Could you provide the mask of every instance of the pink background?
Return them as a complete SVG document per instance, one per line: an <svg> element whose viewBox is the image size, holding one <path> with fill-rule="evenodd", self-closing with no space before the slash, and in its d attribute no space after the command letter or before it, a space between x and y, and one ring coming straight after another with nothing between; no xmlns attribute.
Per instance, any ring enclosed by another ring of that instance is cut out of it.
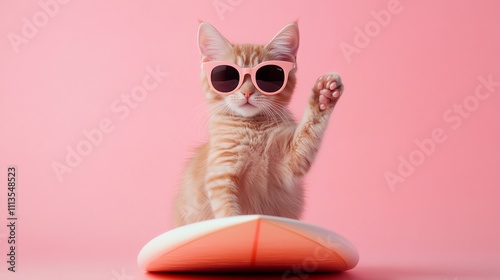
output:
<svg viewBox="0 0 500 280"><path fill-rule="evenodd" d="M500 160L500 86L479 89L479 93L490 95L480 100L473 96L482 76L500 82L498 29L500 25L499 1L419 1L401 0L398 9L390 8L391 22L375 23L373 13L388 9L395 0L359 1L72 1L58 5L58 11L15 51L9 39L10 31L22 36L23 16L32 22L35 14L43 24L43 10L38 1L4 1L0 2L0 114L0 274L2 279L161 279L168 276L146 275L135 266L135 259L141 247L153 237L170 229L169 213L174 192L178 185L183 167L193 148L206 139L206 109L199 81L199 56L196 43L198 20L209 21L232 42L264 43L286 24L299 19L300 37L298 83L291 107L298 118L302 114L314 80L326 71L338 71L347 87L333 115L316 162L307 177L307 209L302 220L336 231L351 240L360 252L359 266L345 274L325 276L313 275L310 279L493 279L500 276L499 174ZM8 273L6 262L6 187L7 165L18 166L18 274ZM60 182L52 167L53 162L65 163L67 145L73 148L86 139L82 131L96 129L102 120L109 120L114 127L70 173L65 173ZM128 95L156 65L169 75L122 119L110 107L123 94ZM414 141L431 137L434 129L440 129L447 137L425 156ZM401 157L416 163L412 174L398 173ZM404 180L391 187L384 176L388 172L401 175ZM369 41L355 41L358 28L370 32ZM466 101L465 118L450 110ZM228 3L230 9L220 14L213 6L218 3ZM346 56L341 47L348 44L357 52Z"/></svg>

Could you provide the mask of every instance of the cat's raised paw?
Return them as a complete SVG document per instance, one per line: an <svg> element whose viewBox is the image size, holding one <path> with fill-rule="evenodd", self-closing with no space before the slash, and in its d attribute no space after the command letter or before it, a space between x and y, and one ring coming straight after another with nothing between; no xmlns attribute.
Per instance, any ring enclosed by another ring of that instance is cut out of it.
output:
<svg viewBox="0 0 500 280"><path fill-rule="evenodd" d="M341 95L343 91L343 85L340 76L336 73L327 73L317 79L313 88L315 94L315 98L317 98L316 102L318 103L320 111L326 110L330 106L335 104L335 103Z"/></svg>

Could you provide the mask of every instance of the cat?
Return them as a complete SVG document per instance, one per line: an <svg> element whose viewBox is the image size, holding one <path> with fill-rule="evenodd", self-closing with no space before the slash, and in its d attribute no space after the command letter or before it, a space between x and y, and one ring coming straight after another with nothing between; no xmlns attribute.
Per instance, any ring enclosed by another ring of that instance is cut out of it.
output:
<svg viewBox="0 0 500 280"><path fill-rule="evenodd" d="M238 215L261 214L300 219L304 208L304 200L303 177L310 168L317 153L331 113L344 88L338 73L328 73L321 76L316 80L302 120L297 123L286 106L290 101L296 83L295 68L290 71L286 84L280 93L266 96L253 82L252 78L245 74L241 86L230 94L217 93L208 79L206 71L202 70L201 77L202 86L209 106L210 117L208 125L209 141L199 147L185 169L182 185L175 197L173 209L173 226L177 227L204 220ZM201 22L198 31L198 43L202 63L217 61L232 63L243 68L251 68L265 61L282 61L296 63L297 53L299 45L299 29L296 23L289 23L265 45L245 44L232 44L209 23Z"/></svg>

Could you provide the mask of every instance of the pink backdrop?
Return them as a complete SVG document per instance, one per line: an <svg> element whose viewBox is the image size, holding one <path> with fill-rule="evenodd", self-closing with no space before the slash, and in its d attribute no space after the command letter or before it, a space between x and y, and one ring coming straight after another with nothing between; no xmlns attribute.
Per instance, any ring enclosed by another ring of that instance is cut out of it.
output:
<svg viewBox="0 0 500 280"><path fill-rule="evenodd" d="M170 229L169 210L184 165L193 148L206 139L206 111L199 81L199 57L195 38L199 20L209 21L233 42L265 43L284 25L298 19L301 36L297 89L290 108L300 118L314 80L323 72L339 71L347 88L332 117L317 160L307 178L307 209L302 220L336 231L351 240L360 251L360 265L347 274L309 278L386 279L482 279L500 277L499 201L500 133L499 1L412 1L408 0L346 1L262 1L228 0L190 1L0 1L0 219L0 276L6 279L164 279L159 276L144 275L134 264L138 251L151 238ZM10 164L18 167L17 237L18 241L17 273L7 272L7 168ZM141 87L146 79L150 88Z"/></svg>

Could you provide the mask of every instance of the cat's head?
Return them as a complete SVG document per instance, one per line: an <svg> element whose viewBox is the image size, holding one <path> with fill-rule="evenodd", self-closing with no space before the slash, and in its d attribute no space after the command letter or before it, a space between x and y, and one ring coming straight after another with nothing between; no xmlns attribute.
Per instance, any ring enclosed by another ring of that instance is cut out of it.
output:
<svg viewBox="0 0 500 280"><path fill-rule="evenodd" d="M251 68L263 62L272 60L292 62L295 63L299 44L299 33L297 24L293 23L287 25L280 31L265 45L245 44L241 45L235 44L231 44L227 39L210 24L204 22L199 25L198 40L199 50L202 57L202 63L214 61L228 62L236 65L242 68ZM216 92L212 89L208 80L206 72L202 70L202 84L208 101L216 111L246 117L275 114L284 108L290 101L291 97L296 81L295 74L296 68L288 72L288 79L282 91L277 94L271 95L263 94L259 88L254 85L249 74L244 75L242 83L233 93L224 95Z"/></svg>

